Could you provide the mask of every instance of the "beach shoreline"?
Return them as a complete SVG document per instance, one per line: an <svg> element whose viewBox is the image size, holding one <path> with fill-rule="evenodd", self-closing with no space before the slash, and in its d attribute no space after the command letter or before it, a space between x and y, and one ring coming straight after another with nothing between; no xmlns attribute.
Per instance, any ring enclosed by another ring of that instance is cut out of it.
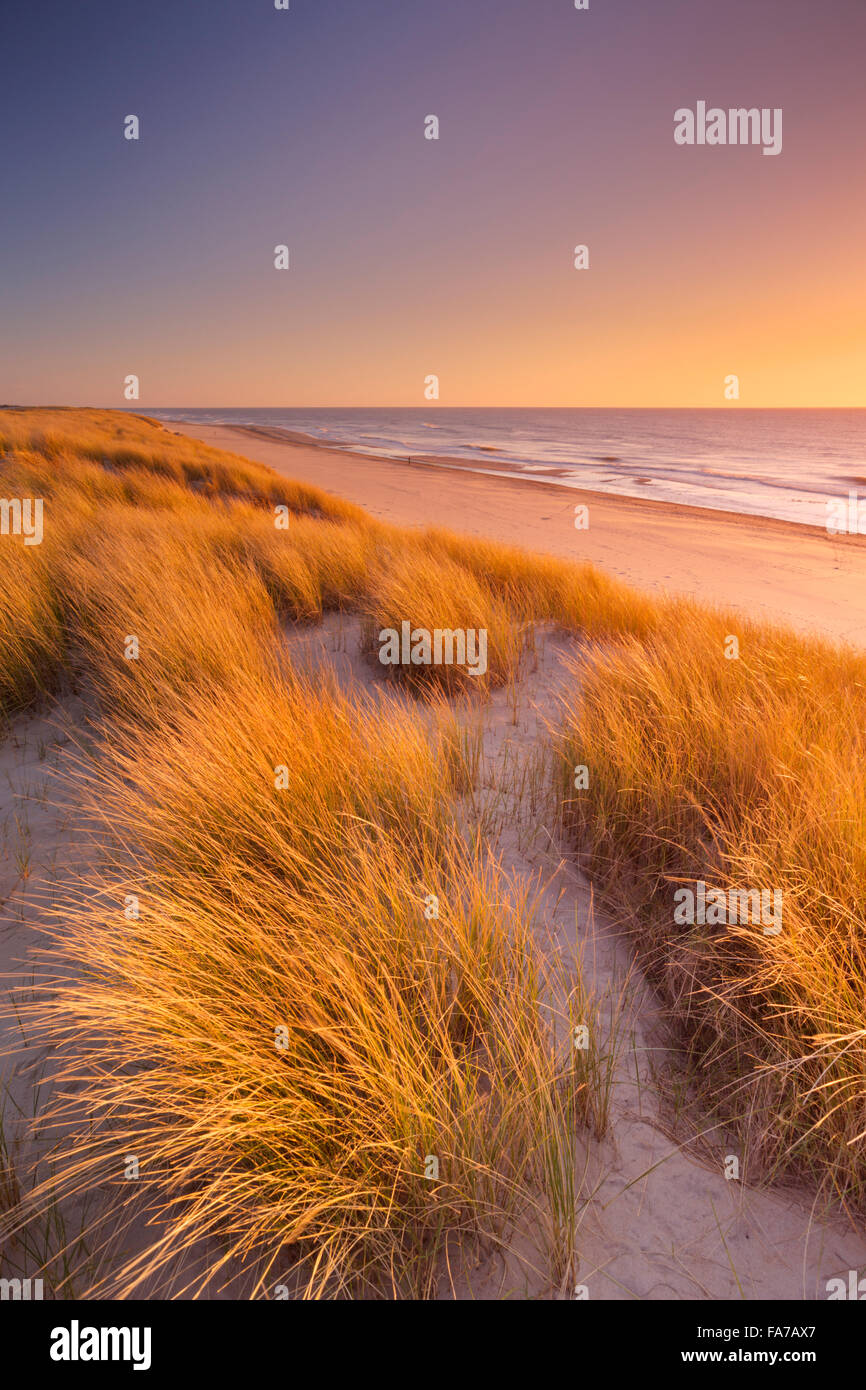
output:
<svg viewBox="0 0 866 1390"><path fill-rule="evenodd" d="M360 506L377 519L405 526L440 526L580 562L587 561L634 586L655 594L678 594L742 612L745 616L789 625L796 630L866 647L866 538L852 535L832 536L819 527L771 518L567 487L518 473L506 476L471 464L413 456L411 463L358 450L336 449L268 427L157 421L164 428L267 465L283 475L311 483ZM588 529L575 529L575 506L588 508Z"/></svg>
<svg viewBox="0 0 866 1390"><path fill-rule="evenodd" d="M787 524L583 493L591 527L575 531L571 491L334 450L234 426L172 428L115 413L42 411L3 421L9 491L45 493L55 532L42 569L23 550L1 546L12 684L4 691L0 797L5 1050L12 1061L13 1226L46 1251L38 1276L62 1296L154 1299L264 1297L276 1269L281 1297L561 1298L573 1282L597 1300L822 1299L865 1264L863 1157L857 1154L859 1059L833 1043L860 1035L863 973L850 951L866 794L858 755L866 711L866 658L758 620L770 582L806 628L857 620L864 548ZM484 673L462 658L381 662L383 628L410 628L484 631ZM116 1108L121 1101L124 1164L141 1163L142 1194L115 1182L90 1214L80 1203L81 1177L117 1160ZM436 1156L441 1134L458 1215L435 1247L444 1208L426 1225L427 1163ZM673 578L698 596L739 594L745 614L652 602L638 588ZM734 931L684 939L709 884ZM104 1260L68 1262L53 1233L80 1229ZM287 1234L313 1210L326 1214L307 1261ZM272 1156L236 1185L249 1134ZM332 1115L347 1109L356 1118L335 1165ZM39 1185L43 1133L59 1133L50 1182ZM177 1191L209 1206L193 1240ZM465 1021L507 1020L466 1050ZM336 1068L321 1038L360 1038ZM201 1039L227 1038L227 1067L213 1067ZM366 1216L371 1191L390 1216L371 1233ZM572 1042L576 1001L594 1052ZM464 1219L483 1198L485 1245ZM826 1107L816 1075L853 1103ZM81 729L94 733L85 777L80 768ZM127 894L119 927L117 879L148 894ZM466 533L527 546L499 551ZM599 568L538 561L544 551ZM636 587L609 583L615 560ZM285 1111L310 1117L288 1133ZM139 1085L141 1055L158 1057ZM239 1123L237 1094L254 1098ZM554 1155L540 1178L535 1154Z"/></svg>

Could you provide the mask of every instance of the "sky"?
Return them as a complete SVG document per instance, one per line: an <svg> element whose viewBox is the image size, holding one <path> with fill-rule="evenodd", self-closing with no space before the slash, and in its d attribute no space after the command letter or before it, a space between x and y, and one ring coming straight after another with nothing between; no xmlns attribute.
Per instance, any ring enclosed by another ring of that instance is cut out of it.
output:
<svg viewBox="0 0 866 1390"><path fill-rule="evenodd" d="M45 0L1 8L0 403L126 406L124 380L139 377L141 406L425 406L425 380L437 376L441 406L723 406L727 377L738 376L739 407L866 406L866 0L591 0L583 11L570 0L291 0L287 11L268 0ZM710 107L782 108L783 151L766 157L759 146L676 145L674 114L701 101ZM274 269L274 247L289 246L290 269ZM138 141L123 138L129 114L141 120ZM573 268L578 244L589 247L589 269ZM429 115L439 119L439 140L424 138Z"/></svg>

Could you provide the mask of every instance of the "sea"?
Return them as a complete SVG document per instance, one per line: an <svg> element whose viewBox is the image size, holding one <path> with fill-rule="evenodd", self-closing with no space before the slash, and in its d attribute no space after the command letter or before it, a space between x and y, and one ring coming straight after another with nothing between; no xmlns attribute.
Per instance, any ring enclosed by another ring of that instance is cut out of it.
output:
<svg viewBox="0 0 866 1390"><path fill-rule="evenodd" d="M556 485L825 526L828 500L866 497L866 409L765 409L453 408L432 404L419 408L147 408L140 411L162 420L266 427L333 448L399 459L426 458L495 475L520 476Z"/></svg>

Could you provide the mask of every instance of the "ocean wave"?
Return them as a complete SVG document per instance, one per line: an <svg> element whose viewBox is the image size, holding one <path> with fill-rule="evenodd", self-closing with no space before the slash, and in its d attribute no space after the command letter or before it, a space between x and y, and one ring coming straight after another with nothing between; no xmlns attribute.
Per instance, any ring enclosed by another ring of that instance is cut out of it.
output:
<svg viewBox="0 0 866 1390"><path fill-rule="evenodd" d="M505 477L516 476L618 494L652 496L699 506L820 523L826 498L866 487L866 411L690 411L437 409L437 420L418 418L423 407L376 411L278 408L175 408L148 411L157 418L221 423L289 433L339 448L389 457L436 456L436 461Z"/></svg>

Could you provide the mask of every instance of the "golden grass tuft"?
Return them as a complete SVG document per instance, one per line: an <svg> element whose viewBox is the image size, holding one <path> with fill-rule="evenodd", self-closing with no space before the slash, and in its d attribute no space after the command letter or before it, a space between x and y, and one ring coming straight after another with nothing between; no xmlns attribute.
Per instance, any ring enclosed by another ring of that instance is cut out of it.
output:
<svg viewBox="0 0 866 1390"><path fill-rule="evenodd" d="M251 665L257 670L277 636L274 609L264 585L253 569L238 562L218 562L208 544L207 529L201 537L193 524L166 527L160 514L111 508L103 513L102 526L69 560L62 580L66 623L73 659L81 673L95 688L103 711L157 724L170 717L175 705L186 703L194 691L225 682Z"/></svg>
<svg viewBox="0 0 866 1390"><path fill-rule="evenodd" d="M563 800L592 874L619 915L629 923L688 1040L705 1107L732 1124L748 1147L752 1170L815 1180L860 1209L865 1205L866 1033L864 1025L866 849L866 656L685 604L670 606L650 643L626 641L599 651L581 675L582 695L572 706L563 754L566 780L577 763L590 767L588 790L568 790ZM701 881L714 888L779 890L782 894L782 933L764 933L762 923L676 924L673 893ZM729 661L724 655L726 635L739 635L741 657Z"/></svg>
<svg viewBox="0 0 866 1390"><path fill-rule="evenodd" d="M62 1135L52 1182L30 1196L28 1210L123 1182L117 1155L137 1154L142 1181L115 1192L121 1224L145 1208L151 1233L87 1289L123 1296L168 1287L179 1260L190 1257L188 1291L214 1290L225 1270L243 1268L252 1293L265 1294L281 1279L303 1296L435 1294L462 1251L507 1247L516 1223L545 1232L533 1279L570 1277L574 1264L575 1131L598 1123L587 1060L557 1045L544 963L532 936L532 904L487 855L454 804L471 776L454 718L444 705L346 696L324 678L315 689L294 675L280 641L278 619L311 620L327 609L377 610L401 598L388 584L383 555L432 622L436 612L412 577L419 563L456 620L486 622L503 637L495 661L513 662L509 617L467 568L313 490L239 467L231 459L202 457L145 423L87 412L84 421L60 416L20 423L14 461L22 487L46 495L49 521L43 563L69 675L92 703L96 749L86 771L89 811L101 828L101 867L63 907L46 954L39 1003L21 1008L65 1060L67 1095L39 1124ZM592 1011L579 980L556 994L566 1015L573 990L583 1019ZM291 511L287 530L274 525L279 505ZM427 1157L438 1160L438 1178L424 1174ZM139 916L123 911L137 897Z"/></svg>
<svg viewBox="0 0 866 1390"><path fill-rule="evenodd" d="M61 626L53 599L49 574L36 547L25 547L20 537L0 537L0 724L38 697L54 688L61 668L63 646Z"/></svg>
<svg viewBox="0 0 866 1390"><path fill-rule="evenodd" d="M364 609L366 647L375 658L380 650L380 633L388 628L400 634L402 622L407 621L412 629L482 631L486 634L486 670L471 676L467 665L445 664L393 665L382 668L412 687L435 685L451 690L484 690L516 676L523 644L520 626L513 619L506 605L496 597L465 567L444 556L406 545L382 548L370 578Z"/></svg>
<svg viewBox="0 0 866 1390"><path fill-rule="evenodd" d="M64 1072L72 1097L52 1118L65 1128L86 1093L88 1122L63 1156L66 1192L121 1178L121 1155L136 1154L153 1239L90 1292L128 1295L159 1286L184 1254L192 1260L210 1236L220 1241L231 1268L248 1270L256 1295L286 1282L297 1296L416 1296L437 1290L446 1250L454 1261L460 1241L506 1242L510 1224L534 1205L545 1212L544 1189L572 1156L546 1136L582 1123L591 1112L585 1077L576 1062L557 1057L542 1004L543 968L531 935L531 907L454 827L448 761L411 712L389 700L367 704L275 674L247 676L193 692L169 727L119 724L102 756L91 808L120 846L113 864L63 916L67 926L47 958L48 1002L35 1008L39 1024L58 1045L74 1038L75 1061ZM189 1279L194 1293L218 1277L212 1259ZM139 900L138 920L123 915L129 893Z"/></svg>

